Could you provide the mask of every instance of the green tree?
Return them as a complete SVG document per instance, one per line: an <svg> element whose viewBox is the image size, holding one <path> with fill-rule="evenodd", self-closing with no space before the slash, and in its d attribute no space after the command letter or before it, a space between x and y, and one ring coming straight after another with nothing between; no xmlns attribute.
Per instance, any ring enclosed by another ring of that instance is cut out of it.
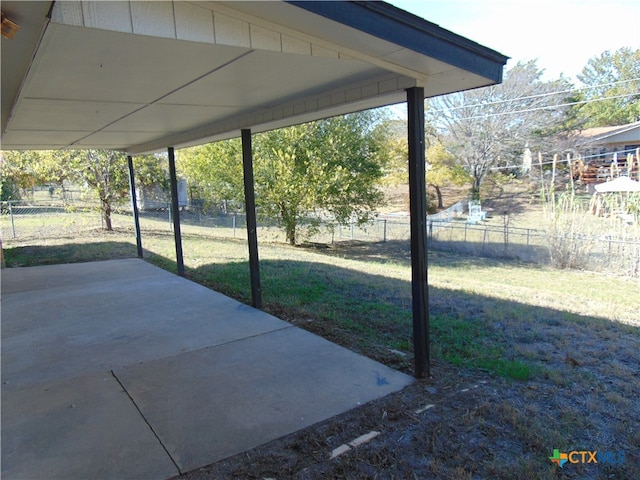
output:
<svg viewBox="0 0 640 480"><path fill-rule="evenodd" d="M634 50L626 46L614 52L606 51L598 56L591 58L577 77L586 88L584 92L584 99L588 102L577 107L581 117L584 118L588 127L613 126L634 122L640 119L640 49Z"/></svg>
<svg viewBox="0 0 640 480"><path fill-rule="evenodd" d="M313 229L318 228L321 218L333 218L337 223L366 222L383 200L382 192L378 190L377 183L382 179L389 137L384 111L379 110L356 113L258 134L253 138L254 174L257 208L260 216L277 220L284 229L287 241L292 244L297 243L300 224L303 220ZM198 185L201 196L210 206L228 200L242 202L244 198L241 143L236 139L186 149L179 152L178 166L190 183Z"/></svg>
<svg viewBox="0 0 640 480"><path fill-rule="evenodd" d="M375 209L383 203L383 194L376 186L383 176L383 160L381 154L388 139L382 111L362 112L272 131L256 136L255 155L256 199L262 214L278 220L285 230L286 238L290 244L296 244L300 222L306 218L312 227L318 227L321 216L334 218L338 224L345 224L351 221L362 223L370 219Z"/></svg>
<svg viewBox="0 0 640 480"><path fill-rule="evenodd" d="M439 141L433 141L426 151L427 166L426 177L427 184L433 186L436 192L438 201L438 209L444 208L443 203L443 196L441 191L441 187L452 184L457 185L464 185L471 182L472 178L458 162L453 154L447 150L445 146Z"/></svg>
<svg viewBox="0 0 640 480"><path fill-rule="evenodd" d="M61 189L63 198L66 202L66 195L65 182L75 182L77 176L73 164L75 158L79 155L79 151L69 150L62 150L58 151L48 151L28 152L36 155L36 160L34 166L39 184L55 184Z"/></svg>
<svg viewBox="0 0 640 480"><path fill-rule="evenodd" d="M204 201L205 208L210 208L229 201L242 203L244 199L243 192L243 173L241 144L239 139L232 139L180 150L178 154L177 167L182 175L186 178L191 188L196 189L198 197Z"/></svg>
<svg viewBox="0 0 640 480"><path fill-rule="evenodd" d="M383 184L392 186L408 184L408 128L406 120L393 119L385 121L382 127L386 130L387 140L382 153L386 159L383 163L384 175ZM433 125L425 123L425 141L427 149L434 142L438 142L436 131Z"/></svg>
<svg viewBox="0 0 640 480"><path fill-rule="evenodd" d="M129 188L126 156L119 152L104 150L86 150L76 152L69 160L75 178L96 195L100 203L100 211L104 222L103 228L109 231L113 230L111 215L113 207L127 196Z"/></svg>
<svg viewBox="0 0 640 480"><path fill-rule="evenodd" d="M65 152L59 152L60 160L69 162L75 180L87 187L89 191L97 197L100 203L100 210L104 223L104 229L109 231L113 230L111 215L114 207L129 196L129 185L127 161L124 153L108 150L84 150L73 152L70 156L65 156ZM154 156L141 156L134 159L134 170L136 174L136 185L143 186L158 183L166 187L166 173L162 166L162 160Z"/></svg>
<svg viewBox="0 0 640 480"><path fill-rule="evenodd" d="M0 179L1 199L4 201L21 199L23 195L32 190L38 182L34 159L34 155L30 152L14 151L2 151L0 154Z"/></svg>
<svg viewBox="0 0 640 480"><path fill-rule="evenodd" d="M2 151L3 183L10 181L26 194L37 185L56 185L62 189L64 198L64 182L74 182L77 178L77 170L74 166L75 159L78 155L78 151L66 150L55 151L40 150L36 151Z"/></svg>
<svg viewBox="0 0 640 480"><path fill-rule="evenodd" d="M322 186L317 183L326 167L319 161L315 161L314 152L308 149L307 143L312 135L313 124L306 124L272 131L259 135L256 139L255 165L256 201L262 214L269 218L275 218L285 231L287 241L292 244L296 244L296 231L302 217L311 212L320 201Z"/></svg>
<svg viewBox="0 0 640 480"><path fill-rule="evenodd" d="M169 182L168 163L167 159L165 155L142 155L133 157L133 161L136 185L145 186L149 186L155 184L159 184L163 191L168 192L170 188Z"/></svg>
<svg viewBox="0 0 640 480"><path fill-rule="evenodd" d="M395 186L408 184L408 158L407 121L398 119L386 120L381 127L385 129L387 138L383 148L380 153L385 160L382 164L384 176L382 182L384 185Z"/></svg>
<svg viewBox="0 0 640 480"><path fill-rule="evenodd" d="M104 150L62 150L58 151L28 151L16 152L10 151L2 152L2 185L10 183L24 190L31 189L36 185L55 184L62 186L64 181L76 182L82 185L98 197L105 230L112 230L111 213L114 205L126 198L129 192L128 172L126 158L122 153ZM158 158L151 156L142 156L135 159L138 185L143 186L159 182L166 185L166 174Z"/></svg>

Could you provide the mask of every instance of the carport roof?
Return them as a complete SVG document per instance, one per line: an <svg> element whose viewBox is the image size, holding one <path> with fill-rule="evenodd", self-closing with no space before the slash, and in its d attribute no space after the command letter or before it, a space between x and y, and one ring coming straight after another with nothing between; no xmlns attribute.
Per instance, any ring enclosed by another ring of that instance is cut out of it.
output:
<svg viewBox="0 0 640 480"><path fill-rule="evenodd" d="M398 103L406 99L405 89L422 86L427 97L499 83L507 57L384 2L302 2L294 1L220 2L138 1L88 2L84 1L44 2L2 1L2 12L21 27L13 39L2 38L2 149L105 148L136 154L237 136L243 127L258 132L354 111Z"/></svg>

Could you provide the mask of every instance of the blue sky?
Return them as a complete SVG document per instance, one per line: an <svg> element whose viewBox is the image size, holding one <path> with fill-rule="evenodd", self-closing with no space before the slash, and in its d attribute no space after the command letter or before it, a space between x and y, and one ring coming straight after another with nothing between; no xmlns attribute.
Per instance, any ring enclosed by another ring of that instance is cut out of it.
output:
<svg viewBox="0 0 640 480"><path fill-rule="evenodd" d="M544 70L548 79L558 78L562 74L577 83L576 76L591 58L599 55L606 50L614 51L624 46L640 49L640 0L538 0L534 1L520 0L386 0L390 3L510 57L507 68L520 60L524 61L537 59L537 65Z"/></svg>

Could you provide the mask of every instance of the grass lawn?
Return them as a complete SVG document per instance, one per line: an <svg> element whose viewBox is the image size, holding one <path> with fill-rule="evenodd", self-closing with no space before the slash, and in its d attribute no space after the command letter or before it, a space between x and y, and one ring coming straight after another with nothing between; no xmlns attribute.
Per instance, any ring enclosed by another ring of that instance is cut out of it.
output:
<svg viewBox="0 0 640 480"><path fill-rule="evenodd" d="M266 465L284 454L292 472L281 478L367 478L362 462L379 469L391 462L390 478L477 478L640 478L640 434L637 430L640 408L636 396L640 389L639 280L504 261L431 252L429 256L430 313L433 376L392 399L343 419L343 425L330 423L253 453L251 475L263 479ZM410 257L407 242L383 243L342 243L329 248L305 248L269 243L259 246L264 310L402 371L412 372ZM249 303L250 288L247 247L244 240L185 234L183 242L187 278ZM7 267L131 257L136 255L130 231L105 233L95 231L81 239L60 239L41 245L13 243L4 247ZM340 436L332 431L350 422L355 430L370 423L384 434L354 457L328 461L305 449L330 447ZM561 451L582 450L624 451L625 462L618 465L570 465L560 469L548 460L555 447ZM146 260L175 272L173 236L158 232L143 235ZM185 478L226 478L246 467L240 458L226 462ZM427 402L436 405L430 414L414 413ZM293 474L301 469L319 474L306 477ZM395 409L406 409L407 415L394 416ZM376 421L369 419L381 408ZM318 434L327 437L318 445Z"/></svg>

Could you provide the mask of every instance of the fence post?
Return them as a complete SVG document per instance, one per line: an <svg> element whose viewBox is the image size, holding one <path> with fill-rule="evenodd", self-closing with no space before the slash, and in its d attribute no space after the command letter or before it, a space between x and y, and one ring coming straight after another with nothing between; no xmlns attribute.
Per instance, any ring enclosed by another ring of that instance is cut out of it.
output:
<svg viewBox="0 0 640 480"><path fill-rule="evenodd" d="M608 238L609 238L608 245L608 253L609 257L611 256L612 242L612 235L609 235Z"/></svg>
<svg viewBox="0 0 640 480"><path fill-rule="evenodd" d="M236 238L236 223L237 213L234 213L232 219L232 224L233 238Z"/></svg>
<svg viewBox="0 0 640 480"><path fill-rule="evenodd" d="M16 238L15 226L14 219L13 211L12 207L12 203L10 200L8 203L9 207L10 219L11 219L12 231L13 238Z"/></svg>
<svg viewBox="0 0 640 480"><path fill-rule="evenodd" d="M383 221L383 242L386 243L387 241L387 221L385 218Z"/></svg>

